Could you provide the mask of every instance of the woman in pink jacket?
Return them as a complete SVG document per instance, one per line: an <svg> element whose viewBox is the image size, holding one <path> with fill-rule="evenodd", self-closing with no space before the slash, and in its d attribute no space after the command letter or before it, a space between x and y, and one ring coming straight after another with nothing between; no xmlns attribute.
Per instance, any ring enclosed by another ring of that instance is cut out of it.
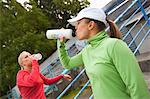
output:
<svg viewBox="0 0 150 99"><path fill-rule="evenodd" d="M18 60L18 62L21 68L21 70L19 70L17 74L17 78L16 85L18 86L20 93L22 97L22 99L46 99L45 95L44 94L44 84L49 85L54 83L58 81L63 78L69 80L71 80L71 76L67 75L60 75L56 77L52 78L47 78L39 72L39 66L38 61L28 52L24 51L19 55Z"/></svg>

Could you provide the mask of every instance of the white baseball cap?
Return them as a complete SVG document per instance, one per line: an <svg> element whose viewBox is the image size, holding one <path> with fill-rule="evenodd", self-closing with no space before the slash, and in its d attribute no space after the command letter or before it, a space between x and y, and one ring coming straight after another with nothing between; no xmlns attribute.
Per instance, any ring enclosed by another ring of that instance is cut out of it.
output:
<svg viewBox="0 0 150 99"><path fill-rule="evenodd" d="M75 26L76 22L81 19L84 18L88 18L92 19L97 20L104 23L106 25L107 25L106 16L105 12L100 8L88 7L83 9L78 13L78 15L77 16L71 19L67 20L71 25Z"/></svg>

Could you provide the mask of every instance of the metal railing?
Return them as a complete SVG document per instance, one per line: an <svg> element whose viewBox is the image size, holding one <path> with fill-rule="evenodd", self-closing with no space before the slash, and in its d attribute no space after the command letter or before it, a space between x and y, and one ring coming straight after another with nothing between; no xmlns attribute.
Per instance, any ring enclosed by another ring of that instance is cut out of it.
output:
<svg viewBox="0 0 150 99"><path fill-rule="evenodd" d="M60 99L67 91L79 78L84 72L85 70L84 68L75 78L74 80L73 78L73 80L63 91L57 98L58 99Z"/></svg>

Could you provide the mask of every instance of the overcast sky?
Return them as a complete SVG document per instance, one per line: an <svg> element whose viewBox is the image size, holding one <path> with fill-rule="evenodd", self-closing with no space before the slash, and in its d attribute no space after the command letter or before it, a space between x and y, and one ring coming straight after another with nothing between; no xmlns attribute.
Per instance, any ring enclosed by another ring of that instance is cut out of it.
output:
<svg viewBox="0 0 150 99"><path fill-rule="evenodd" d="M18 2L22 4L22 6L25 1L29 2L29 0L15 0Z"/></svg>
<svg viewBox="0 0 150 99"><path fill-rule="evenodd" d="M90 2L90 6L93 7L97 7L102 8L106 5L111 1L113 0L89 0Z"/></svg>

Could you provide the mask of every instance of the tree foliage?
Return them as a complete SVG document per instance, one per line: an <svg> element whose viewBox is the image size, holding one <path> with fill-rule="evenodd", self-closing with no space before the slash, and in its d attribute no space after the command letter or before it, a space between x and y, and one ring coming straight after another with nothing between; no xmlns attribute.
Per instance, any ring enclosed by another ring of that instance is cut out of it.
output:
<svg viewBox="0 0 150 99"><path fill-rule="evenodd" d="M3 1L0 1L1 12L0 15L0 38L1 42L0 59L1 66L0 71L0 80L1 78L0 87L0 96L6 94L9 90L15 86L16 79L16 75L19 69L18 63L17 62L17 58L20 52L24 50L34 53L40 52L44 57L42 61L41 62L43 61L51 55L56 49L56 41L54 40L47 40L45 36L45 33L47 29L65 27L67 23L66 19L69 19L71 15L75 15L81 8L85 7L88 3L86 0L82 1L74 0L34 0L30 1L30 5L32 5L32 8L26 9L19 3L14 0L7 0Z"/></svg>

